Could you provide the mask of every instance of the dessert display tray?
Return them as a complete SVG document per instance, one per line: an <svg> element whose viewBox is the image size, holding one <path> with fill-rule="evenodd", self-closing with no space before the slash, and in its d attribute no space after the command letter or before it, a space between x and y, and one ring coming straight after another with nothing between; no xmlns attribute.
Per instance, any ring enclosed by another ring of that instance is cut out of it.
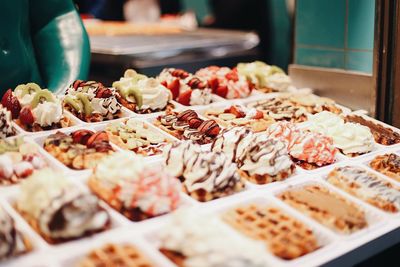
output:
<svg viewBox="0 0 400 267"><path fill-rule="evenodd" d="M400 212L394 213L387 213L339 189L326 181L327 174L336 167L345 166L356 166L364 168L400 189L400 183L372 169L368 164L374 157L388 153L393 153L400 156L400 144L385 146L377 144L372 152L353 158L338 154L336 163L324 167L309 171L296 166L296 171L286 180L263 185L258 185L248 182L244 191L233 195L204 203L196 201L181 191L183 201L181 206L195 210L197 214L211 215L219 217L228 209L241 205L255 203L278 208L303 223L312 230L316 237L320 248L304 256L291 260L284 260L265 250L265 256L270 266L314 266L339 264L343 266L352 265L400 241ZM170 220L170 214L138 222L132 222L103 202L100 203L110 214L112 218L112 227L108 230L93 236L52 246L37 234L13 207L19 188L18 184L11 186L0 186L0 204L15 220L18 227L29 239L33 245L33 251L19 257L0 262L0 266L16 267L21 266L53 266L57 267L76 266L85 255L94 249L109 243L122 244L132 244L139 250L156 266L176 266L159 251L159 232ZM336 232L280 200L277 195L287 190L300 187L306 185L320 185L343 198L353 203L365 213L368 226L361 230L347 235ZM91 172L90 170L78 171L70 169L54 158L42 148L44 139L56 130L34 133L27 133L18 128L17 129L26 142L35 143L39 148L39 152L54 170L61 173L83 190L89 190L86 184ZM244 100L221 100L206 106L184 107L177 104L176 109L181 110L190 108L196 110L201 116L205 110L215 107L223 107L235 104L241 104L245 105L251 102L276 96L278 94L267 94L257 93ZM124 117L134 118L145 122L150 127L171 142L179 140L150 124L159 114L149 114L144 116L127 111ZM94 131L103 130L110 121L106 122L90 124L74 120L75 126L58 130L67 133L80 129L86 129ZM153 166L163 164L163 158L159 156L146 157L146 164ZM400 130L363 115L367 119L381 124L398 132ZM341 107L344 114L360 114L345 107ZM116 151L121 150L117 145L111 144ZM208 149L210 145L203 145L203 149Z"/></svg>

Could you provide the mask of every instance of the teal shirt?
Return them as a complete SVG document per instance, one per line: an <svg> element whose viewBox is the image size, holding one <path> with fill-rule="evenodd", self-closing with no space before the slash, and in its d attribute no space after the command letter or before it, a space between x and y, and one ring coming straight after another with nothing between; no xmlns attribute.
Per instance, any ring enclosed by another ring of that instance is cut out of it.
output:
<svg viewBox="0 0 400 267"><path fill-rule="evenodd" d="M87 34L71 0L14 0L12 1L0 1L0 43L0 92L1 96L8 88L15 88L18 84L31 82L35 82L53 91L65 89L69 83L76 79L85 79L88 73L90 61L90 48Z"/></svg>

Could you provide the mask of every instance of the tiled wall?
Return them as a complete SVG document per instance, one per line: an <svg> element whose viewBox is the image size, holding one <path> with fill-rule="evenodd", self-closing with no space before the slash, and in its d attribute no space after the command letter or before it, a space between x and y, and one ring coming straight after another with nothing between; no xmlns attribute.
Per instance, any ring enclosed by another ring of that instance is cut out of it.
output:
<svg viewBox="0 0 400 267"><path fill-rule="evenodd" d="M375 0L297 0L296 7L295 34L295 63L303 65L337 68L372 73L374 29Z"/></svg>

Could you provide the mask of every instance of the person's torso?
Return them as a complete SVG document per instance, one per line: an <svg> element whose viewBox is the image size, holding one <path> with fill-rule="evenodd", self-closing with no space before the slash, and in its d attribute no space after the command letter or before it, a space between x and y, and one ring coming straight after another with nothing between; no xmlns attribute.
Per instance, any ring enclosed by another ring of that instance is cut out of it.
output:
<svg viewBox="0 0 400 267"><path fill-rule="evenodd" d="M31 19L29 13L29 0L15 0L11 1L0 1L0 10L1 14L0 19L0 96L9 88L15 88L15 86L21 83L34 82L40 82L40 75L37 64L30 31L30 23Z"/></svg>

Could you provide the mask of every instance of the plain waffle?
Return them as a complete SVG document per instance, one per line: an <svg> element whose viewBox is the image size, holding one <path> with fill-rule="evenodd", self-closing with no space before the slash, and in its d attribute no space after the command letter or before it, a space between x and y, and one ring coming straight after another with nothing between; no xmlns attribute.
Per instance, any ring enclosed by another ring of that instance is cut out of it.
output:
<svg viewBox="0 0 400 267"><path fill-rule="evenodd" d="M223 216L223 220L240 232L251 238L265 242L271 252L280 258L290 260L301 256L311 252L319 248L318 242L312 230L299 221L293 218L276 208L271 207L259 206L252 204L251 205L238 207L229 211Z"/></svg>

